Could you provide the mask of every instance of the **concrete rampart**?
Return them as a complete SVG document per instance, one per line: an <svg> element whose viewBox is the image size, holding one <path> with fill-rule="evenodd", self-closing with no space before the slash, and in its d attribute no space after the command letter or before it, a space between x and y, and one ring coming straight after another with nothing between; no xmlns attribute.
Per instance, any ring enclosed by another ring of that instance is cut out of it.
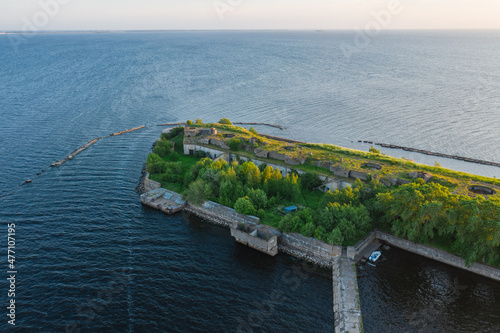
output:
<svg viewBox="0 0 500 333"><path fill-rule="evenodd" d="M435 248L430 246L414 243L408 240L403 239L387 233L376 231L374 236L378 239L398 248L450 265L459 268L490 278L497 281L500 281L500 269L489 266L484 264L474 263L467 267L463 258L451 254L443 250Z"/></svg>
<svg viewBox="0 0 500 333"><path fill-rule="evenodd" d="M266 228L261 227L257 225L241 225L237 223L234 223L230 230L232 235L238 242L270 255L275 256L278 252L278 236L272 232L266 231Z"/></svg>
<svg viewBox="0 0 500 333"><path fill-rule="evenodd" d="M258 224L260 223L260 219L256 217L239 214L235 210L225 206L210 201L206 201L205 203L200 206L189 204L184 209L198 216L210 221L224 226L230 228L235 222L239 223Z"/></svg>
<svg viewBox="0 0 500 333"><path fill-rule="evenodd" d="M334 296L333 305L335 333L358 333L363 332L362 318L360 304L357 281L356 266L354 261L347 258L338 257L333 259L332 266L333 294Z"/></svg>
<svg viewBox="0 0 500 333"><path fill-rule="evenodd" d="M332 262L333 258L340 256L342 251L341 246L330 245L313 238L308 238L299 234L282 234L279 243L279 250L291 255L314 263L324 267L332 268Z"/></svg>

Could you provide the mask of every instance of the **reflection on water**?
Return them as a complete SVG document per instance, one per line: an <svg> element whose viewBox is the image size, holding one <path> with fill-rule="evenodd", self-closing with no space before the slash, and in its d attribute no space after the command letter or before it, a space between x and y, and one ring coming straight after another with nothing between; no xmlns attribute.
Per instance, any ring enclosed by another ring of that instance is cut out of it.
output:
<svg viewBox="0 0 500 333"><path fill-rule="evenodd" d="M358 266L358 274L360 295L365 331L368 332L500 332L500 283L396 248L382 249L383 254L374 267L366 264Z"/></svg>

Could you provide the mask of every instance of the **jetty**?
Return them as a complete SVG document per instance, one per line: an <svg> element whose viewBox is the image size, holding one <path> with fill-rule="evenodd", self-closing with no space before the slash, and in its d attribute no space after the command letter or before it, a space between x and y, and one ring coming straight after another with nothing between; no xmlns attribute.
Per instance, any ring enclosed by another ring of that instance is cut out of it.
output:
<svg viewBox="0 0 500 333"><path fill-rule="evenodd" d="M186 201L182 199L181 195L172 191L163 188L159 188L148 192L141 195L140 199L143 204L159 210L165 213L169 214L173 214L183 209L186 205Z"/></svg>
<svg viewBox="0 0 500 333"><path fill-rule="evenodd" d="M361 143L366 143L379 146L386 148L396 149L400 149L406 151L418 153L427 155L440 157L464 161L472 163L487 165L498 167L500 167L500 163L490 161L486 161L472 158L435 152L430 151L426 150L390 144L380 143L372 141L364 140L357 140Z"/></svg>
<svg viewBox="0 0 500 333"><path fill-rule="evenodd" d="M94 144L98 142L98 140L102 138L103 137L99 137L92 140L80 147L65 158L58 161L52 164L51 167L58 167L60 166L69 160L73 159L74 157L88 148Z"/></svg>

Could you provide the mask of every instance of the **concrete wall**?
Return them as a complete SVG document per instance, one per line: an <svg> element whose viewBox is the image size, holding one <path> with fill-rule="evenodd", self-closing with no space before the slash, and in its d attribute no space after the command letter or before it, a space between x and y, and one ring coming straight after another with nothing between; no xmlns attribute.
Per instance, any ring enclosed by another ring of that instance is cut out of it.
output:
<svg viewBox="0 0 500 333"><path fill-rule="evenodd" d="M391 245L402 249L437 261L456 267L499 281L500 281L500 269L492 267L487 265L475 263L467 267L465 264L465 260L459 257L442 250L425 245L417 244L407 240L399 238L393 235L383 232L377 231L375 232L375 237Z"/></svg>
<svg viewBox="0 0 500 333"><path fill-rule="evenodd" d="M213 222L227 227L231 227L235 222L239 223L260 224L260 219L256 217L239 214L235 210L225 206L210 201L206 201L202 206L196 206L189 204L186 206L185 210L194 213L194 214Z"/></svg>
<svg viewBox="0 0 500 333"><path fill-rule="evenodd" d="M231 229L231 235L239 242L256 249L260 251L268 254L274 256L278 253L278 239L276 235L272 235L269 240L262 239L258 237L251 236L250 234L235 228L235 224Z"/></svg>
<svg viewBox="0 0 500 333"><path fill-rule="evenodd" d="M361 311L358 290L356 268L354 261L346 258L335 258L333 261L332 271L333 291L334 300L333 305L335 333L358 333L363 332Z"/></svg>
<svg viewBox="0 0 500 333"><path fill-rule="evenodd" d="M279 243L279 250L289 254L312 262L324 267L332 267L332 260L333 258L341 255L342 248L339 246L330 245L313 238L308 238L298 234L282 234Z"/></svg>
<svg viewBox="0 0 500 333"><path fill-rule="evenodd" d="M206 153L213 159L214 159L220 156L224 152L219 150L205 147L197 145L191 144L184 144L184 154L189 156L190 150L197 151L202 151Z"/></svg>

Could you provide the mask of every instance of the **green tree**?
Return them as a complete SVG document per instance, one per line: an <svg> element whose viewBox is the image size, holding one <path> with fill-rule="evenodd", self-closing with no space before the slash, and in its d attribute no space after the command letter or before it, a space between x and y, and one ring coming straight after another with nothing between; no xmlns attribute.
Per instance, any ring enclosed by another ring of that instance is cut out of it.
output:
<svg viewBox="0 0 500 333"><path fill-rule="evenodd" d="M309 171L305 173L300 176L300 183L302 188L310 191L318 187L323 183L320 179L317 173Z"/></svg>
<svg viewBox="0 0 500 333"><path fill-rule="evenodd" d="M239 198L236 202L234 206L234 209L239 213L245 215L255 215L256 213L256 209L252 202L248 196L244 196L246 197Z"/></svg>
<svg viewBox="0 0 500 333"><path fill-rule="evenodd" d="M184 195L185 199L190 203L197 205L199 205L206 201L208 197L212 194L210 192L210 188L207 184L203 179L198 179L190 184Z"/></svg>
<svg viewBox="0 0 500 333"><path fill-rule="evenodd" d="M251 200L257 209L262 209L267 207L268 203L268 201L266 193L261 189L253 189L249 188L246 193L247 193L247 195Z"/></svg>
<svg viewBox="0 0 500 333"><path fill-rule="evenodd" d="M202 119L196 119L195 122L197 125L202 125L203 123Z"/></svg>
<svg viewBox="0 0 500 333"><path fill-rule="evenodd" d="M259 136L259 133L254 129L256 128L250 127L249 131L256 136Z"/></svg>
<svg viewBox="0 0 500 333"><path fill-rule="evenodd" d="M316 229L315 225L311 222L308 223L304 225L303 226L300 233L306 237L313 237L315 233Z"/></svg>
<svg viewBox="0 0 500 333"><path fill-rule="evenodd" d="M232 151L238 151L242 149L242 142L241 140L236 138L232 138L228 142L227 141L228 145Z"/></svg>
<svg viewBox="0 0 500 333"><path fill-rule="evenodd" d="M219 120L220 125L221 124L232 125L232 123L229 119L225 118L223 118Z"/></svg>
<svg viewBox="0 0 500 333"><path fill-rule="evenodd" d="M328 234L327 235L327 242L331 244L338 245L342 245L344 242L344 238L339 228L335 228Z"/></svg>
<svg viewBox="0 0 500 333"><path fill-rule="evenodd" d="M172 143L170 141L166 140L158 140L155 147L153 150L153 152L161 157L165 157L170 154L173 147Z"/></svg>

